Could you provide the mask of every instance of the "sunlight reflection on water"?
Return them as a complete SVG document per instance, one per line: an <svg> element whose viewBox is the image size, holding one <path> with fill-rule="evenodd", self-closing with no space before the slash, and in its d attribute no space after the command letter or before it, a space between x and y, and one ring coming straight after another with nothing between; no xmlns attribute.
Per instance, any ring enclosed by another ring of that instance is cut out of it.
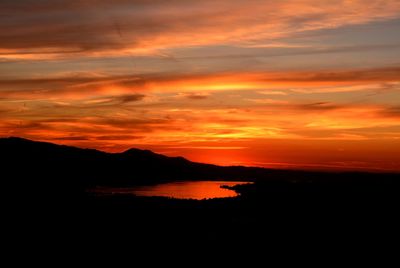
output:
<svg viewBox="0 0 400 268"><path fill-rule="evenodd" d="M108 194L131 194L139 196L167 197L181 199L194 199L198 200L216 198L235 197L239 195L233 190L220 187L225 186L231 187L237 185L247 184L251 182L214 181L186 181L184 182L172 182L149 186L141 186L129 188L103 188L95 190L97 193Z"/></svg>

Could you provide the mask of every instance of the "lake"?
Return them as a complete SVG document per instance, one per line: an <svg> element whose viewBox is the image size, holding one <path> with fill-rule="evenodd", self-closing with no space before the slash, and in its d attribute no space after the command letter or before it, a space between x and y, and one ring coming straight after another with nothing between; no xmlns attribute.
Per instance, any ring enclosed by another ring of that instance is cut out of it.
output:
<svg viewBox="0 0 400 268"><path fill-rule="evenodd" d="M230 189L222 188L222 186L227 186L231 187L237 185L247 184L251 182L215 181L181 181L179 182L173 182L165 183L149 186L142 186L126 188L97 188L94 192L101 194L131 194L136 196L159 197L167 197L181 199L192 199L199 200L217 198L225 198L238 196L238 193Z"/></svg>

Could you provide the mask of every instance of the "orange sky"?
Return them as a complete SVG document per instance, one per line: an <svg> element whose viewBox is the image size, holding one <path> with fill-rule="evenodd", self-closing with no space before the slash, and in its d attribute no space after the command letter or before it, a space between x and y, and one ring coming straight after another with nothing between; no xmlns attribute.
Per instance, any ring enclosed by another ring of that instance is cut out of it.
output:
<svg viewBox="0 0 400 268"><path fill-rule="evenodd" d="M243 165L288 168L390 171L400 171L400 24L400 2L396 0L379 1L343 0L324 1L306 0L194 1L190 0L158 1L94 0L68 1L64 0L20 1L2 0L0 7L0 24L0 137L14 136L116 152L132 147L146 148L169 155L182 155L192 160L227 165Z"/></svg>

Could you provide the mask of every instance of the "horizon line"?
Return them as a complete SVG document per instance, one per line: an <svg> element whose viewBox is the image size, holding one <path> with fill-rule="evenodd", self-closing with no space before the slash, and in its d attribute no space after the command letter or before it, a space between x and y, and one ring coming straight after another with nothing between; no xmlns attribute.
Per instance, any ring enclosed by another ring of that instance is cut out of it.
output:
<svg viewBox="0 0 400 268"><path fill-rule="evenodd" d="M148 151L154 154L160 155L172 158L182 158L193 163L211 165L222 167L234 167L255 168L268 169L272 170L308 172L339 173L355 172L358 173L387 173L400 174L400 170L371 167L367 169L361 166L352 166L346 167L337 165L321 164L300 164L280 162L274 162L262 163L268 166L260 165L232 164L225 165L203 162L193 161L186 157L182 156L172 156L161 153L159 153L149 149L144 149L136 147L132 147L128 149L122 151L116 152L109 152L99 149L91 147L82 147L74 145L70 145L59 143L52 142L45 140L36 140L28 138L17 136L0 136L0 140L3 139L18 139L36 143L44 143L58 146L62 146L80 149L83 150L91 150L96 151L107 154L122 154L130 150ZM279 166L285 168L278 168L273 166ZM309 167L314 167L314 169L310 169Z"/></svg>

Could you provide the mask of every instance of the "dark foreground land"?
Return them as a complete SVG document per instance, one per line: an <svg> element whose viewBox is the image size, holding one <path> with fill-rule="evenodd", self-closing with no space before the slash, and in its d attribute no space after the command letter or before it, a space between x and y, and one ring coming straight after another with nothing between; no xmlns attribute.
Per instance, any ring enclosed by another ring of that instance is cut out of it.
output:
<svg viewBox="0 0 400 268"><path fill-rule="evenodd" d="M301 247L310 242L317 246L323 243L339 242L339 247L350 246L354 243L372 246L397 245L399 224L400 174L336 173L286 171L240 167L223 167L194 163L182 158L171 158L145 151L132 149L120 154L108 154L103 152L36 142L17 138L0 139L3 193L6 197L6 211L9 215L8 219L17 241L28 238L30 242L39 240L54 244L64 241L74 242L82 246L95 244L100 247L104 241L126 240L131 244L142 245L146 242L155 245L210 243L216 247L258 244L272 244L276 247ZM206 200L200 201L118 195L99 196L87 191L98 186L122 187L188 179L193 180L242 180L256 182L251 185L236 186L235 190L242 195L236 198Z"/></svg>

